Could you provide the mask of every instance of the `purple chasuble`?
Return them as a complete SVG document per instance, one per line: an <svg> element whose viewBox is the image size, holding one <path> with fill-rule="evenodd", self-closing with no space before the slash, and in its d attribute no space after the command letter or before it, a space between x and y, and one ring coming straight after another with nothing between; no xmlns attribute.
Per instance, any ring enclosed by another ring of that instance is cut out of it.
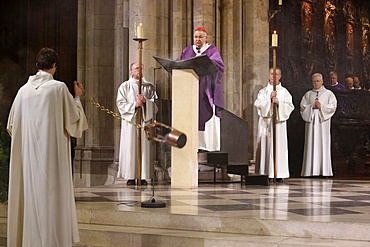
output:
<svg viewBox="0 0 370 247"><path fill-rule="evenodd" d="M221 117L221 111L224 107L223 90L222 82L222 78L224 71L224 64L222 59L218 51L216 46L211 45L201 54L205 54L208 56L218 69L218 71L214 73L199 78L199 131L204 131L205 127L205 123L213 116L213 105L215 105L215 114L217 117ZM196 56L192 46L187 46L182 52L180 56L177 60L189 59Z"/></svg>
<svg viewBox="0 0 370 247"><path fill-rule="evenodd" d="M334 86L333 86L329 84L324 84L325 88L331 90L347 90L346 86L340 83L338 83Z"/></svg>

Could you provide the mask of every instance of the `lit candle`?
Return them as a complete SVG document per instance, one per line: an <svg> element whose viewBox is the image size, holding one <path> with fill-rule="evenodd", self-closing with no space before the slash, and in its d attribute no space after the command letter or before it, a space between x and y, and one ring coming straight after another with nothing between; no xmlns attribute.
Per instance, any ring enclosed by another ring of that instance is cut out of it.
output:
<svg viewBox="0 0 370 247"><path fill-rule="evenodd" d="M143 38L144 37L143 32L143 27L141 22L137 27L137 38Z"/></svg>
<svg viewBox="0 0 370 247"><path fill-rule="evenodd" d="M278 0L278 5L281 6L282 4L282 0Z"/></svg>
<svg viewBox="0 0 370 247"><path fill-rule="evenodd" d="M276 29L272 35L272 47L277 47L278 45L278 34L276 33Z"/></svg>

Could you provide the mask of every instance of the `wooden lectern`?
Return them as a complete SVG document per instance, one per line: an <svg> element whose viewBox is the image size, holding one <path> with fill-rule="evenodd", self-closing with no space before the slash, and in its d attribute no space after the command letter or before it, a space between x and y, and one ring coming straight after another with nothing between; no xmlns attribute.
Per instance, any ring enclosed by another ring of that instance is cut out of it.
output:
<svg viewBox="0 0 370 247"><path fill-rule="evenodd" d="M206 54L193 58L177 61L153 56L161 65L164 69L172 75L172 126L186 134L187 138L187 144L181 149L172 147L171 162L171 188L198 188L198 156L197 154L199 145L198 138L199 92L199 77L204 76L217 71L217 68Z"/></svg>

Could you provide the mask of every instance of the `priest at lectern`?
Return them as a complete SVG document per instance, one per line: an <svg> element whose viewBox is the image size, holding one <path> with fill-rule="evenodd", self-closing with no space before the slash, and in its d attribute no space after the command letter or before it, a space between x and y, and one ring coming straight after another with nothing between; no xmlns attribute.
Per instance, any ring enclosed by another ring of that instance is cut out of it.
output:
<svg viewBox="0 0 370 247"><path fill-rule="evenodd" d="M219 71L199 78L199 149L207 151L219 151L221 146L220 141L220 123L221 111L224 107L222 79L224 71L224 63L216 46L207 43L207 33L204 27L198 27L194 32L194 45L185 48L177 60L182 60L187 59L205 54L210 58Z"/></svg>

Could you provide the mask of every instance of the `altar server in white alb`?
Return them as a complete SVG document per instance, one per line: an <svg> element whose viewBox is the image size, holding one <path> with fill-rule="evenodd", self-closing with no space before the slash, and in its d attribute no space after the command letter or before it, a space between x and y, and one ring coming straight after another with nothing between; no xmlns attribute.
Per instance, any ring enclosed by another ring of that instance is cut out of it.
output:
<svg viewBox="0 0 370 247"><path fill-rule="evenodd" d="M7 246L29 246L48 247L71 246L75 242L79 242L79 237L72 176L71 149L70 143L71 136L80 138L83 131L87 129L87 121L79 97L83 92L82 84L75 82L74 87L75 99L70 93L65 83L54 79L53 76L56 71L59 59L57 53L49 48L42 48L36 58L37 74L30 76L27 83L20 88L15 98L9 115L7 129L11 137L11 149L9 179L7 239Z"/></svg>
<svg viewBox="0 0 370 247"><path fill-rule="evenodd" d="M303 97L300 104L300 111L302 118L305 122L305 142L304 153L301 176L333 176L331 158L331 136L330 132L331 126L331 118L335 113L337 106L337 101L334 93L323 86L323 76L319 73L312 74L312 81L313 89L307 92Z"/></svg>
<svg viewBox="0 0 370 247"><path fill-rule="evenodd" d="M127 121L137 122L137 109L141 107L142 113L142 120L139 124L142 126L149 124L157 111L157 108L154 101L157 97L154 86L151 82L145 80L143 76L144 72L142 65L142 81L141 94L139 94L139 80L140 76L139 71L139 62L135 62L130 65L130 70L131 76L128 81L123 82L119 87L118 90L116 103L122 118L121 125L121 132L119 158L119 165L117 177L127 179L127 185L134 185L139 183L134 179L138 177L137 171L138 165L138 133L138 129ZM141 185L147 185L146 179L150 179L150 142L146 137L144 130L141 130L142 157L142 164Z"/></svg>
<svg viewBox="0 0 370 247"><path fill-rule="evenodd" d="M257 109L257 111L259 118L257 140L256 165L256 173L263 175L268 175L269 178L274 178L273 142L273 106L276 105L276 148L276 175L277 181L282 181L290 176L289 171L288 154L287 131L286 121L289 119L290 115L294 108L291 95L286 88L282 86L280 81L281 77L281 69L276 67L276 91L273 90L274 75L272 67L269 72L269 84L259 91L257 98L254 104Z"/></svg>

